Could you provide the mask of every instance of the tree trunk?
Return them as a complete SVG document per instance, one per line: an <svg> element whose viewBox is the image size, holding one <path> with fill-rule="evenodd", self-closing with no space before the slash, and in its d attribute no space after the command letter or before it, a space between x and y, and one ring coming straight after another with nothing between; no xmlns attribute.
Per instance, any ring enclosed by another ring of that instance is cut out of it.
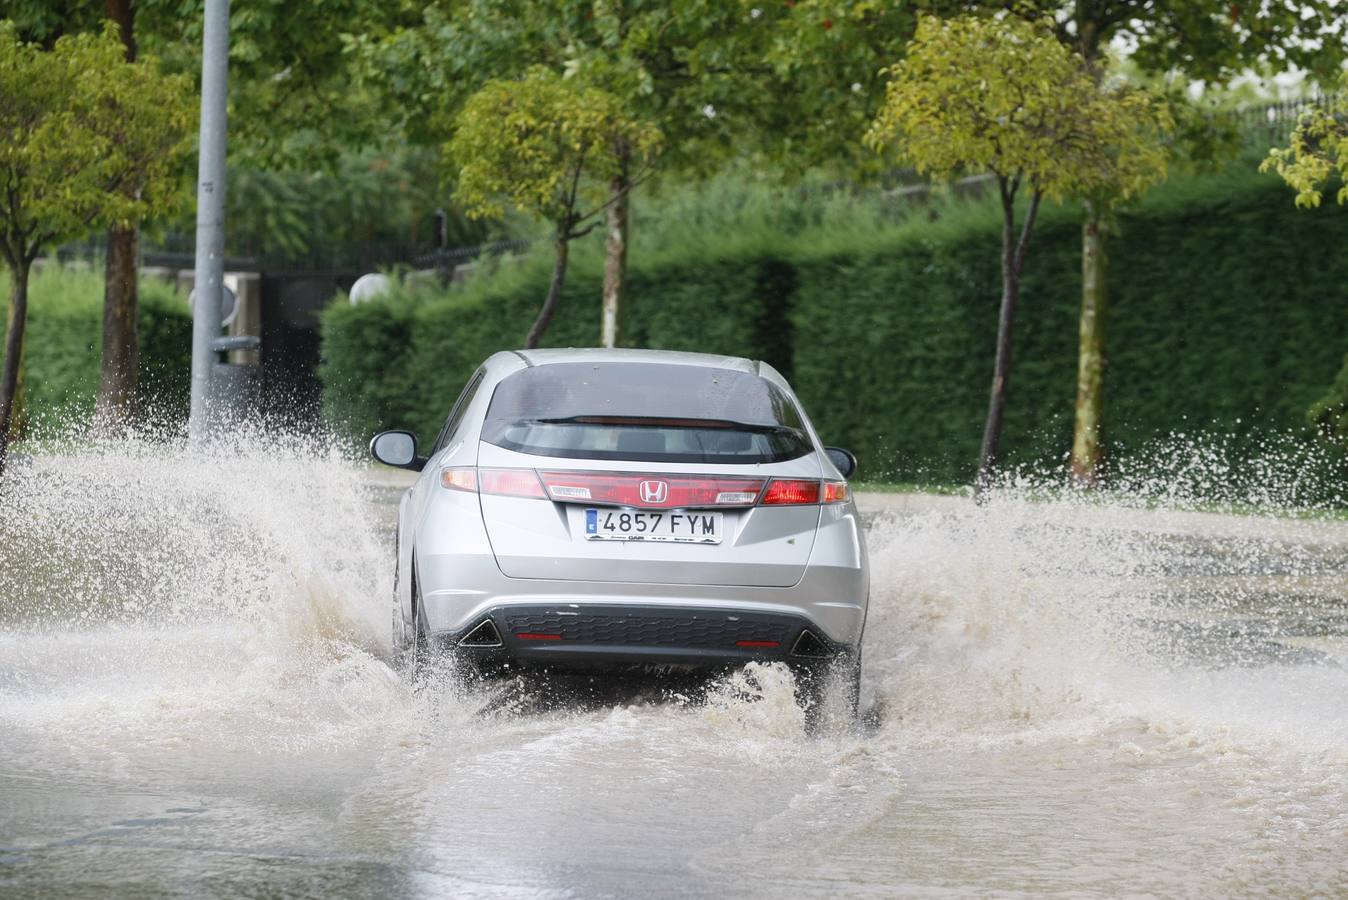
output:
<svg viewBox="0 0 1348 900"><path fill-rule="evenodd" d="M1015 236L1015 197L1019 181L999 177L1003 212L1002 251L1002 289L993 377L975 487L975 500L980 503L986 500L998 463L1012 363L1013 328L1026 249L1041 197L1037 189L1031 200L1019 239Z"/></svg>
<svg viewBox="0 0 1348 900"><path fill-rule="evenodd" d="M138 225L123 228L114 226L108 230L100 382L96 403L96 422L100 430L128 425L134 417L138 387L138 291L137 281L139 238ZM134 10L131 0L105 0L106 17L117 24L126 62L135 62L138 54L134 30Z"/></svg>
<svg viewBox="0 0 1348 900"><path fill-rule="evenodd" d="M106 17L116 23L119 29L119 35L125 50L125 58L127 62L135 62L137 55L137 46L134 34L134 10L132 0L105 0L105 7Z"/></svg>
<svg viewBox="0 0 1348 900"><path fill-rule="evenodd" d="M555 259L553 273L547 297L539 314L529 331L525 343L525 349L536 349L540 340L553 318L560 301L568 264L569 248L569 236L564 229L560 229L555 241Z"/></svg>
<svg viewBox="0 0 1348 900"><path fill-rule="evenodd" d="M605 261L602 296L601 333L601 346L608 348L616 347L620 339L620 320L627 264L627 250L629 223L629 196L631 188L628 156L624 153L619 174L611 180L610 189L614 199L607 211L607 225Z"/></svg>
<svg viewBox="0 0 1348 900"><path fill-rule="evenodd" d="M108 232L102 341L102 357L100 386L97 399L96 418L100 428L115 428L128 425L135 417L138 383L138 232L136 228L112 227Z"/></svg>
<svg viewBox="0 0 1348 900"><path fill-rule="evenodd" d="M1083 288L1079 327L1078 383L1070 468L1073 480L1084 487L1094 487L1103 478L1103 386L1106 363L1104 344L1107 312L1107 257L1102 205L1087 200L1083 205L1085 216L1083 224L1082 259ZM1104 11L1098 7L1078 0L1075 14L1080 52L1098 86L1104 77L1103 67L1099 65L1101 30L1098 18Z"/></svg>
<svg viewBox="0 0 1348 900"><path fill-rule="evenodd" d="M14 418L15 401L18 393L28 297L29 261L23 259L16 261L10 260L11 284L11 294L8 314L3 367L0 373L0 476L3 475Z"/></svg>
<svg viewBox="0 0 1348 900"><path fill-rule="evenodd" d="M1107 305L1107 263L1103 230L1098 209L1087 203L1087 217L1083 227L1082 262L1083 282L1079 332L1078 390L1077 394L1071 470L1075 482L1088 487L1096 485L1102 476L1102 460L1103 382L1105 365L1105 321Z"/></svg>

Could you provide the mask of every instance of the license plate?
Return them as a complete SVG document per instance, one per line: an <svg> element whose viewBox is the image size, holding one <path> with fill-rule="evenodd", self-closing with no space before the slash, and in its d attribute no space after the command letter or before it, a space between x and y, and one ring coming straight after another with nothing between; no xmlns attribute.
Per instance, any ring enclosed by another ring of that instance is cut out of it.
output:
<svg viewBox="0 0 1348 900"><path fill-rule="evenodd" d="M709 544L721 544L723 532L723 513L641 511L590 508L585 510L585 531L587 540L600 540L666 542Z"/></svg>

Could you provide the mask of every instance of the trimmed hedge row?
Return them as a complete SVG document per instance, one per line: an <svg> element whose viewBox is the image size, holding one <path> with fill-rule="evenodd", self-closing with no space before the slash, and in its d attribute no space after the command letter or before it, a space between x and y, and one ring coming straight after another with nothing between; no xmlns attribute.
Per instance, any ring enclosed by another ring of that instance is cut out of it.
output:
<svg viewBox="0 0 1348 900"><path fill-rule="evenodd" d="M1123 215L1110 249L1106 423L1113 453L1126 454L1169 432L1223 434L1251 446L1273 430L1308 434L1307 412L1335 378L1348 342L1348 217L1340 210L1297 211L1283 186L1260 181L1237 193L1215 192ZM810 261L802 266L792 309L797 331L817 339L796 344L794 382L822 429L873 463L867 474L895 473L905 480L964 481L972 477L986 404L998 293L997 236L990 233ZM1007 463L1043 464L1059 460L1070 447L1076 384L1077 318L1080 284L1079 227L1056 216L1035 232L1022 290L1005 438Z"/></svg>
<svg viewBox="0 0 1348 900"><path fill-rule="evenodd" d="M24 399L27 421L45 425L85 419L92 414L98 389L101 353L103 279L99 272L49 268L34 273L29 285L30 301L24 353ZM159 279L143 279L140 284L139 328L140 340L140 406L159 421L186 418L190 390L191 320L185 299L169 284ZM8 303L8 273L0 274L0 301Z"/></svg>
<svg viewBox="0 0 1348 900"><path fill-rule="evenodd" d="M826 440L855 449L862 462L861 478L963 483L972 476L987 401L999 292L999 230L995 217L980 215L927 225L919 220L839 247L824 235L797 235L793 250L757 251L750 242L717 258L634 255L625 344L718 352L766 359L790 377ZM1339 209L1296 210L1280 181L1244 175L1193 182L1160 191L1139 209L1121 217L1111 249L1107 431L1113 453L1124 456L1151 439L1176 431L1211 432L1250 438L1274 428L1309 436L1306 413L1340 371L1348 341L1348 215ZM384 427L409 426L426 436L435 433L459 389L478 362L495 350L518 346L547 286L547 259L533 258L449 292L403 295L353 308L341 300L323 318L325 406L329 418L362 439ZM1070 447L1075 385L1081 237L1072 209L1048 210L1034 236L1024 277L1005 441L1005 462L1054 465ZM592 253L580 256L547 342L551 346L591 346L597 337L600 270Z"/></svg>
<svg viewBox="0 0 1348 900"><path fill-rule="evenodd" d="M483 359L497 350L520 346L541 302L535 288L548 280L547 259L527 259L461 290L430 294L402 293L353 307L341 297L323 313L321 378L324 385L324 408L330 422L359 440L390 426L410 427L422 436L435 435L456 395ZM789 323L784 315L789 294L789 266L777 259L709 262L693 271L661 269L631 271L629 296L643 298L624 317L624 344L666 349L735 352L790 367ZM546 346L591 346L596 342L601 274L594 260L583 258L571 269L558 313L545 337Z"/></svg>

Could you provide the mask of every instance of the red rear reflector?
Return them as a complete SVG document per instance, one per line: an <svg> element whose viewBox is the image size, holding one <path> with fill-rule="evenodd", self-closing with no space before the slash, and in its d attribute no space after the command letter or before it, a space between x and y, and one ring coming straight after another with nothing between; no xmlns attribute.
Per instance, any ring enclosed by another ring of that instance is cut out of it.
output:
<svg viewBox="0 0 1348 900"><path fill-rule="evenodd" d="M846 502L850 496L849 485L845 482L834 482L830 481L824 483L823 503L828 504Z"/></svg>
<svg viewBox="0 0 1348 900"><path fill-rule="evenodd" d="M820 482L812 480L773 479L769 484L761 501L761 505L801 505L816 504L820 502Z"/></svg>
<svg viewBox="0 0 1348 900"><path fill-rule="evenodd" d="M764 641L742 640L736 642L736 647L749 648L776 648L780 646L779 641Z"/></svg>
<svg viewBox="0 0 1348 900"><path fill-rule="evenodd" d="M519 633L514 636L519 640L538 641L553 641L562 639L560 634L544 633Z"/></svg>
<svg viewBox="0 0 1348 900"><path fill-rule="evenodd" d="M542 472L541 477L552 500L562 502L585 502L606 505L664 509L752 506L759 496L765 480L729 477L579 472Z"/></svg>

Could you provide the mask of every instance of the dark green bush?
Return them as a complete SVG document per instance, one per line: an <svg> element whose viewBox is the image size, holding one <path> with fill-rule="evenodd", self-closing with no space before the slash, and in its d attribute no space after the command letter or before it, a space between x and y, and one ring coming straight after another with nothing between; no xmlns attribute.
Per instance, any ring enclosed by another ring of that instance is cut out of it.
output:
<svg viewBox="0 0 1348 900"><path fill-rule="evenodd" d="M973 472L987 402L999 295L999 226L995 211L979 208L856 228L836 220L771 239L727 233L722 245L704 236L685 256L669 245L634 253L625 344L718 352L766 359L790 377L825 440L856 449L865 479L940 482L967 481ZM1120 216L1111 247L1107 422L1111 451L1122 456L1169 432L1211 432L1254 441L1274 430L1309 436L1306 412L1333 381L1348 342L1348 218L1338 209L1297 210L1279 181L1241 172L1165 185L1138 209ZM401 296L355 309L337 303L323 318L327 413L362 437L399 424L432 435L473 367L494 350L518 346L542 298L548 272L546 256L535 256L453 291ZM1080 288L1080 234L1074 209L1047 209L1032 240L1017 323L1004 456L1009 464L1058 464L1070 446L1076 375L1077 316ZM551 345L591 345L597 340L599 269L592 246L578 254L561 313L547 339Z"/></svg>
<svg viewBox="0 0 1348 900"><path fill-rule="evenodd" d="M33 273L30 283L30 303L24 355L24 400L29 422L58 424L87 417L92 413L98 388L101 345L103 278L100 272L49 267ZM191 321L186 301L169 283L156 279L143 279L140 284L140 399L142 408L161 420L186 417L190 387ZM0 300L8 304L8 272L0 276Z"/></svg>
<svg viewBox="0 0 1348 900"><path fill-rule="evenodd" d="M1348 450L1348 357L1346 355L1343 366L1329 391L1315 402L1308 414L1308 419L1322 436Z"/></svg>
<svg viewBox="0 0 1348 900"><path fill-rule="evenodd" d="M1348 259L1337 249L1348 244L1348 217L1337 210L1296 211L1284 186L1272 179L1228 178L1207 182L1208 190L1160 191L1152 203L1120 217L1110 251L1106 423L1112 452L1125 454L1168 432L1217 433L1253 444L1271 432L1305 432L1306 411L1332 381L1348 344ZM963 482L972 477L989 387L998 295L997 236L989 227L975 224L940 237L852 254L832 253L799 263L800 283L792 305L798 332L822 337L796 347L795 383L821 430L831 439L855 446L871 477ZM1070 447L1076 380L1076 321L1080 287L1080 229L1062 210L1050 214L1034 235L1022 290L1006 429L1006 463L1044 463L1059 460Z"/></svg>
<svg viewBox="0 0 1348 900"><path fill-rule="evenodd" d="M352 308L342 297L324 312L321 374L326 416L355 437L366 437L383 427L410 427L423 436L436 434L458 392L479 363L494 351L519 347L540 305L548 276L548 259L539 257L504 264L502 271L450 292L402 293ZM625 343L667 349L738 353L790 365L789 323L785 315L793 270L771 257L742 260L686 260L632 272L630 286L633 303L624 322ZM594 259L582 257L569 276L559 311L544 339L544 346L593 346L598 338L599 269Z"/></svg>

